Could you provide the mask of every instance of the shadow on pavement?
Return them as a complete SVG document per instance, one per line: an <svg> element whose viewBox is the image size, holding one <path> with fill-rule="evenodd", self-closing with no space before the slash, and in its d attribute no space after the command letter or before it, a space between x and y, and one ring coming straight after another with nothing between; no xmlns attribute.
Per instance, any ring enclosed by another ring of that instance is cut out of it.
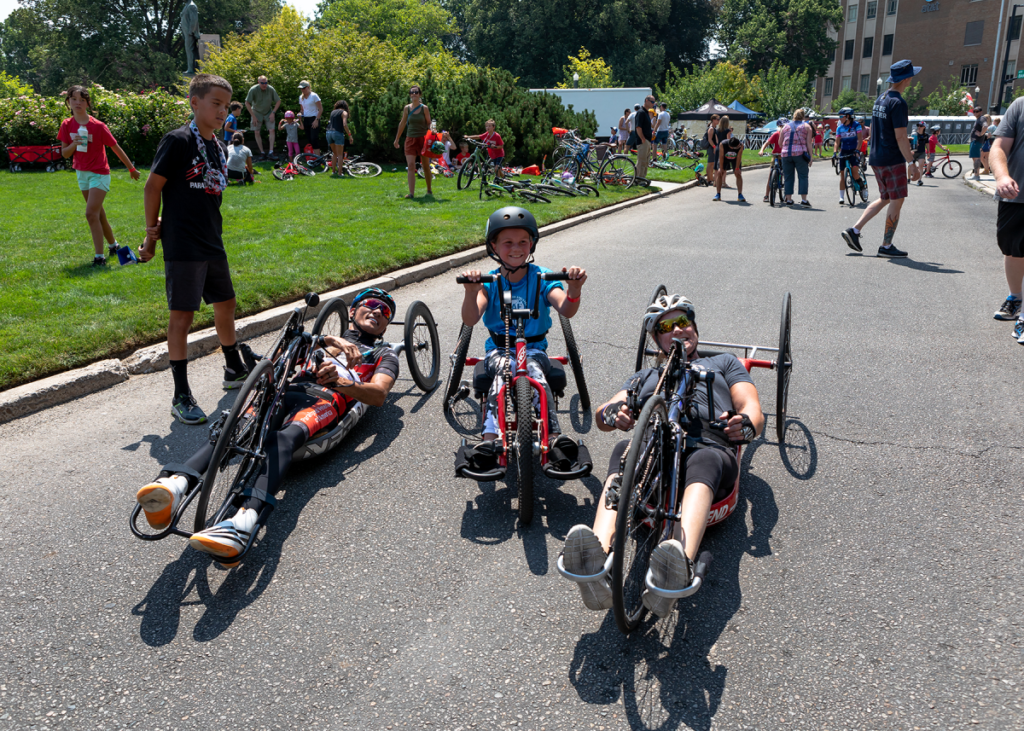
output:
<svg viewBox="0 0 1024 731"><path fill-rule="evenodd" d="M783 464L793 478L804 481L811 479L816 472L818 457L816 443L810 430L800 421L796 419L788 419L785 428L784 443L778 445Z"/></svg>
<svg viewBox="0 0 1024 731"><path fill-rule="evenodd" d="M929 273L956 274L960 274L965 273L961 270L944 268L941 263L917 261L907 258L901 258L899 259L889 259L890 263L903 267Z"/></svg>
<svg viewBox="0 0 1024 731"><path fill-rule="evenodd" d="M214 409L207 411L208 423L196 425L186 425L171 417L168 435L150 434L143 436L139 441L122 447L123 451L135 452L145 444L149 445L150 455L159 466L175 462L183 461L182 456L194 450L209 437L209 423L215 421L222 410L230 409L238 392L234 390L225 392ZM167 405L167 414L170 415L170 401Z"/></svg>
<svg viewBox="0 0 1024 731"><path fill-rule="evenodd" d="M628 638L619 632L610 609L599 630L581 637L569 668L569 680L585 703L611 705L620 700L629 729L669 731L680 728L709 731L724 691L729 669L715 660L713 648L723 640L723 633L737 633L744 612L738 574L742 556L764 557L771 554L770 539L779 514L771 486L748 471L754 450L766 443L760 438L745 450L739 503L733 515L720 526L710 529L701 546L714 554L714 561L701 590L692 597L680 601L671 616L661 620L651 616ZM753 530L747 531L747 511ZM566 591L578 591L566 582ZM618 726L609 718L610 727Z"/></svg>

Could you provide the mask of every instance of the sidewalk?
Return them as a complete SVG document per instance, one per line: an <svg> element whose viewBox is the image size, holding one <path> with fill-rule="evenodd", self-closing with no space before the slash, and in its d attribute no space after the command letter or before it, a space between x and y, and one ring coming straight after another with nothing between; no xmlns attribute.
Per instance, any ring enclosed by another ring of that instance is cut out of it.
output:
<svg viewBox="0 0 1024 731"><path fill-rule="evenodd" d="M981 175L976 181L971 173L964 173L963 180L966 185L988 195L995 197L996 193L996 185L993 175Z"/></svg>

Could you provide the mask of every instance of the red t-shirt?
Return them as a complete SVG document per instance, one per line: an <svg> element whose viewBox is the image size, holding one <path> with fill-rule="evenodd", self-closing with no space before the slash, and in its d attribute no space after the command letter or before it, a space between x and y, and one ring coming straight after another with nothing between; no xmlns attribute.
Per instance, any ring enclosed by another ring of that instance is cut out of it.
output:
<svg viewBox="0 0 1024 731"><path fill-rule="evenodd" d="M777 130L768 137L767 144L771 147L773 154L781 154L782 150L780 140L781 130Z"/></svg>
<svg viewBox="0 0 1024 731"><path fill-rule="evenodd" d="M489 158L493 160L499 158L504 157L504 151L502 137L495 131L494 133L486 133L481 136L481 140L486 143L495 145L492 147L488 147Z"/></svg>
<svg viewBox="0 0 1024 731"><path fill-rule="evenodd" d="M456 164L461 165L463 161L464 161L470 157L469 153L460 153L455 157Z"/></svg>
<svg viewBox="0 0 1024 731"><path fill-rule="evenodd" d="M81 152L76 149L73 153L73 169L83 171L92 172L101 175L108 175L110 171L105 148L117 144L108 127L103 123L90 116L86 125L89 135L88 148L86 152ZM58 138L65 146L70 144L72 136L77 134L80 124L72 117L62 122L58 134Z"/></svg>
<svg viewBox="0 0 1024 731"><path fill-rule="evenodd" d="M938 139L936 135L932 134L928 139L927 148L927 153L934 154L938 143Z"/></svg>

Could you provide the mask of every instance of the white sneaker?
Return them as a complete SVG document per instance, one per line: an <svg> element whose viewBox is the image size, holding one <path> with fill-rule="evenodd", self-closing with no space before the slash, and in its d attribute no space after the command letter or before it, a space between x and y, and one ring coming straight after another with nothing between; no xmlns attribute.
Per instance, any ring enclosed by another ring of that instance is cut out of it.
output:
<svg viewBox="0 0 1024 731"><path fill-rule="evenodd" d="M245 547L257 522L258 514L256 510L241 508L233 517L208 528L193 534L189 541L190 546L197 550L211 554L222 560L219 562L226 567L231 567L237 565L237 561L230 561L240 554Z"/></svg>
<svg viewBox="0 0 1024 731"><path fill-rule="evenodd" d="M136 499L143 509L150 527L156 530L163 530L167 528L172 518L187 490L188 484L187 478L183 475L173 475L169 477L160 477L137 492Z"/></svg>
<svg viewBox="0 0 1024 731"><path fill-rule="evenodd" d="M685 553L682 544L674 539L661 542L652 552L649 565L652 571L654 585L665 590L677 590L687 588L692 580L692 565ZM643 604L653 613L662 618L669 615L677 600L662 597L645 590L642 596Z"/></svg>
<svg viewBox="0 0 1024 731"><path fill-rule="evenodd" d="M572 527L567 536L563 552L563 565L568 572L581 576L597 575L602 570L608 556L602 547L598 538L591 528L583 524ZM585 605L592 610L606 610L612 606L612 593L606 576L598 580L577 584Z"/></svg>

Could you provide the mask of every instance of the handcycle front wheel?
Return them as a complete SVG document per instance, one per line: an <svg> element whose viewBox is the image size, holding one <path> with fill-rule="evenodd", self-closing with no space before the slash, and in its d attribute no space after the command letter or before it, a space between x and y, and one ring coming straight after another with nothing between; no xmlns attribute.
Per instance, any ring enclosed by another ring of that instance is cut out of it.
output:
<svg viewBox="0 0 1024 731"><path fill-rule="evenodd" d="M581 358L569 318L559 315L564 338L566 343L567 353L573 373L575 383L580 399L581 409L590 410L590 398L583 371Z"/></svg>
<svg viewBox="0 0 1024 731"><path fill-rule="evenodd" d="M197 532L207 527L207 518L212 497L216 512L212 517L214 522L227 516L219 515L231 493L240 493L242 485L255 478L259 471L259 466L252 454L260 433L260 426L273 395L273 363L265 358L259 361L251 371L236 397L233 405L221 427L203 482L202 490L197 500L194 528Z"/></svg>
<svg viewBox="0 0 1024 731"><path fill-rule="evenodd" d="M660 349L654 337L647 332L645 327L641 324L640 340L636 356L635 365L635 372L654 366ZM664 284L660 284L655 289L649 302L649 305L654 303L659 297L667 295L667 289Z"/></svg>
<svg viewBox="0 0 1024 731"><path fill-rule="evenodd" d="M439 379L440 363L439 341L435 321L427 305L420 301L414 301L407 310L404 323L404 342L406 357L414 382L423 392L430 392L437 384Z"/></svg>
<svg viewBox="0 0 1024 731"><path fill-rule="evenodd" d="M942 165L941 170L942 174L947 178L955 178L960 176L962 170L962 166L960 162L955 160L949 159Z"/></svg>
<svg viewBox="0 0 1024 731"><path fill-rule="evenodd" d="M648 400L636 422L624 466L619 494L613 550L611 581L614 614L617 626L624 634L628 634L639 626L647 611L642 600L651 553L663 537L665 525L663 514L663 471L664 462L662 429L668 420L665 398L659 394Z"/></svg>
<svg viewBox="0 0 1024 731"><path fill-rule="evenodd" d="M791 293L785 292L783 300L780 326L779 347L777 365L777 380L776 433L779 444L784 443L789 384L793 363L791 344Z"/></svg>
<svg viewBox="0 0 1024 731"><path fill-rule="evenodd" d="M451 358L451 366L442 405L444 415L450 414L453 404L453 400L460 388L462 376L472 336L473 328L462 323L455 350Z"/></svg>
<svg viewBox="0 0 1024 731"><path fill-rule="evenodd" d="M348 328L348 306L341 298L332 298L322 305L311 329L312 335L333 336L340 340Z"/></svg>
<svg viewBox="0 0 1024 731"><path fill-rule="evenodd" d="M527 378L521 377L514 381L514 387L516 402L516 433L515 456L517 471L518 510L521 525L526 526L532 522L534 508L533 485L533 425L534 421L533 390L531 383Z"/></svg>

